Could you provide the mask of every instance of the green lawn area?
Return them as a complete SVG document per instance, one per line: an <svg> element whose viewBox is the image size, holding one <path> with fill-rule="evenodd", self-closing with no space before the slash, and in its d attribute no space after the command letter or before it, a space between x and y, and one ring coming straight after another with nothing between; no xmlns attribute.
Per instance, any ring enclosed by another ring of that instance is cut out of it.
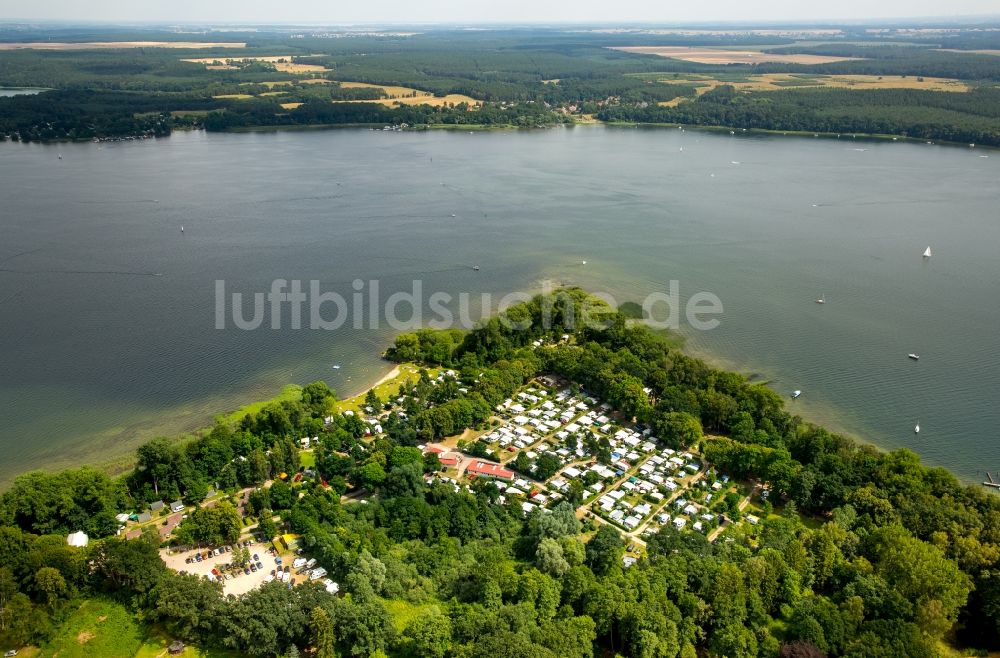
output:
<svg viewBox="0 0 1000 658"><path fill-rule="evenodd" d="M144 632L131 613L121 605L104 599L91 599L86 601L71 615L48 643L43 648L42 655L58 656L62 658L132 658L143 644Z"/></svg>
<svg viewBox="0 0 1000 658"><path fill-rule="evenodd" d="M314 468L316 464L316 458L314 450L302 450L299 452L300 464L303 468Z"/></svg>
<svg viewBox="0 0 1000 658"><path fill-rule="evenodd" d="M168 655L168 648L173 639L162 629L158 627L153 627L142 645L133 658L162 658ZM204 650L188 645L182 653L178 654L182 658L239 658L242 654L233 651L217 650Z"/></svg>
<svg viewBox="0 0 1000 658"><path fill-rule="evenodd" d="M422 613L434 607L437 603L432 602L423 604L415 604L405 601L397 599L390 599L388 600L383 600L383 604L392 617L396 630L400 632L415 618Z"/></svg>
<svg viewBox="0 0 1000 658"><path fill-rule="evenodd" d="M174 640L161 627L149 627L137 621L132 613L122 605L105 599L88 599L76 610L56 632L51 640L35 653L23 651L18 655L31 656L57 656L61 658L161 658L168 655L167 647ZM239 658L241 654L229 651L203 650L189 646L180 655L184 658Z"/></svg>

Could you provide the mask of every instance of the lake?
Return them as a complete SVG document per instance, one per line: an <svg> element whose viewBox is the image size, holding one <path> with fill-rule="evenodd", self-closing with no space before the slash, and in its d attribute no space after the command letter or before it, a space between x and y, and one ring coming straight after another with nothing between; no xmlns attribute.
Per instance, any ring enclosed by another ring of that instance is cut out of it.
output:
<svg viewBox="0 0 1000 658"><path fill-rule="evenodd" d="M999 467L1000 307L996 301L1000 271L1000 152L922 144L748 136L689 131L585 126L530 132L391 132L352 130L235 134L178 133L168 139L102 144L0 144L0 349L0 483L27 469L99 462L127 453L143 440L203 427L216 414L277 393L284 384L325 379L343 395L356 393L390 369L378 356L396 332L388 326L326 330L292 329L286 312L280 330L215 329L216 280L230 292L267 293L274 279L315 280L350 301L356 279L367 293L377 279L382 299L421 280L424 291L479 294L538 290L546 280L576 284L635 302L677 280L682 299L703 290L717 295L724 306L720 327L707 332L682 327L689 351L768 381L782 394L803 390L790 409L886 448L904 446L972 481Z"/></svg>

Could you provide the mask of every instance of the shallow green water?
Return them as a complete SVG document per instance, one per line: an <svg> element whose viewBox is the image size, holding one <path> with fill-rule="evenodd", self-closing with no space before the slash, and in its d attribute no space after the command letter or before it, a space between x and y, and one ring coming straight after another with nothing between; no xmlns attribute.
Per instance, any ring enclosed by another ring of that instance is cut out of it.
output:
<svg viewBox="0 0 1000 658"><path fill-rule="evenodd" d="M290 330L287 312L281 330L215 330L215 280L224 280L231 292L267 292L275 278L317 280L350 300L352 280L379 280L383 299L421 279L424 291L495 293L535 289L546 279L574 283L636 301L678 280L682 297L709 290L724 303L721 327L707 332L686 331L689 347L739 369L769 377L780 392L805 391L794 406L885 447L906 446L972 480L981 469L1000 470L998 328L1000 153L926 145L717 135L691 132L580 127L537 132L393 133L358 131L225 135L179 133L168 139L135 143L38 145L0 144L0 451L0 481L26 468L100 461L157 434L172 434L201 426L216 413L277 393L284 383L326 378L341 393L354 393L389 368L377 358L395 331L389 327L328 331ZM919 256L928 244L935 250L929 262Z"/></svg>

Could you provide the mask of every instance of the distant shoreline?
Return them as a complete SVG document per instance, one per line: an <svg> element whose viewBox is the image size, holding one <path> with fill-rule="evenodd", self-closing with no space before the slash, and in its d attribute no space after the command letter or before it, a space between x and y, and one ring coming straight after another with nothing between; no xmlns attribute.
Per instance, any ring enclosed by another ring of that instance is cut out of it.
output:
<svg viewBox="0 0 1000 658"><path fill-rule="evenodd" d="M762 136L792 137L842 141L883 143L890 142L972 148L968 143L943 140L931 140L897 135L869 133L840 133L805 131L788 131L758 128L736 129L728 126L670 123L649 123L601 120L576 120L572 123L555 123L537 126L519 126L508 124L424 124L399 128L394 132L421 132L433 130L483 132L496 132L513 131L524 132L553 129L558 127L569 128L598 126L623 129L679 129L721 134L728 133L735 137ZM382 133L386 124L356 123L338 124L306 124L243 126L219 131L207 131L202 127L175 127L173 132L191 132L200 131L209 134L239 134L339 130L371 130ZM91 138L36 140L27 143L51 144L72 143L96 143L108 140ZM1000 151L1000 146L974 144L976 150ZM10 139L0 139L0 143L21 143ZM151 138L164 139L171 135ZM109 138L118 142L120 138Z"/></svg>

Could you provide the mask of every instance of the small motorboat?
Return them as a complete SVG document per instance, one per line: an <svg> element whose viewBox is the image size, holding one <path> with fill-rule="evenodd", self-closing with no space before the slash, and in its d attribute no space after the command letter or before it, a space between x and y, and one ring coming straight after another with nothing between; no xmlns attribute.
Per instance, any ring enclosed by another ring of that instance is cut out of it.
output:
<svg viewBox="0 0 1000 658"><path fill-rule="evenodd" d="M814 301L818 304L825 304L825 294L821 294L821 296Z"/></svg>
<svg viewBox="0 0 1000 658"><path fill-rule="evenodd" d="M802 391L800 390L796 390L792 392L791 397L792 399L796 399L800 397L802 393Z"/></svg>
<svg viewBox="0 0 1000 658"><path fill-rule="evenodd" d="M914 430L914 432L915 434L920 432L920 427L919 422L915 425Z"/></svg>
<svg viewBox="0 0 1000 658"><path fill-rule="evenodd" d="M907 357L913 360L919 360L920 356L917 354L913 353L909 353Z"/></svg>
<svg viewBox="0 0 1000 658"><path fill-rule="evenodd" d="M476 265L474 265L473 268L474 271L478 271L480 270L480 266Z"/></svg>
<svg viewBox="0 0 1000 658"><path fill-rule="evenodd" d="M336 370L337 370L341 369L341 365L339 364L335 364L331 367Z"/></svg>

